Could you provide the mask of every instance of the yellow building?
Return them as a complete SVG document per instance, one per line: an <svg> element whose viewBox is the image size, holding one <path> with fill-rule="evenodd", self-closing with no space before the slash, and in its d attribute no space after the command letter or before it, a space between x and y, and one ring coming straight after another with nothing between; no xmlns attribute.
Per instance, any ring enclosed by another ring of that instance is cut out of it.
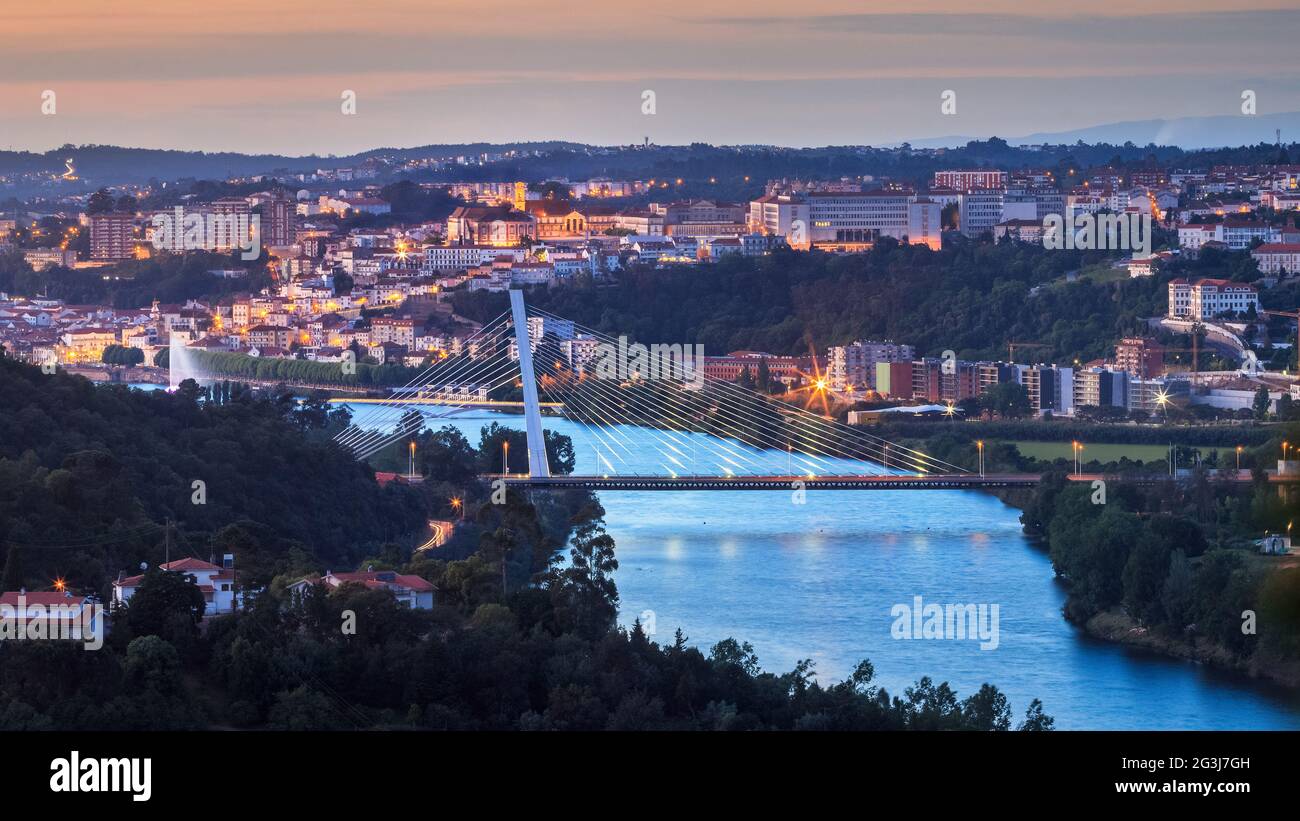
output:
<svg viewBox="0 0 1300 821"><path fill-rule="evenodd" d="M115 330L98 328L84 328L65 331L62 336L62 347L60 351L60 360L66 363L100 362L104 349L110 345L117 344L117 334Z"/></svg>

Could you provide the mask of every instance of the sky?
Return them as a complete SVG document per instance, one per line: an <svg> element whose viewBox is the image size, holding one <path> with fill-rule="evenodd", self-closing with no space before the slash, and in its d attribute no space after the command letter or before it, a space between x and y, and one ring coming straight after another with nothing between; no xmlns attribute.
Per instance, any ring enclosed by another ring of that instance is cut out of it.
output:
<svg viewBox="0 0 1300 821"><path fill-rule="evenodd" d="M569 140L598 144L711 142L717 144L882 144L955 135L1013 137L1129 120L1240 114L1242 90L1254 90L1258 115L1300 110L1300 2L1279 0L1097 0L1093 2L805 0L602 2L575 0L554 4L497 0L225 0L221 3L81 0L40 3L7 0L0 22L0 149L47 150L66 143L245 152L345 154L377 147L480 141ZM356 115L341 112L344 91L356 93ZM955 92L955 114L942 111L943 92ZM54 91L54 114L41 113L45 91ZM644 113L645 91L654 91L654 112Z"/></svg>

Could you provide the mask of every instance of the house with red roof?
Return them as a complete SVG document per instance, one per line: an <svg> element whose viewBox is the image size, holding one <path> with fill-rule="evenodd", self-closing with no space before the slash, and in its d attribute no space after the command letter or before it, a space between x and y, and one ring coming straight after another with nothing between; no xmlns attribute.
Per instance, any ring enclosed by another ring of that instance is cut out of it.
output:
<svg viewBox="0 0 1300 821"><path fill-rule="evenodd" d="M189 557L159 565L162 571L182 573L190 576L203 594L205 603L204 616L234 613L238 605L242 606L245 598L242 591L236 591L236 574L233 554L225 554L221 566L205 561ZM142 574L130 577L121 576L113 584L113 601L118 604L127 604L144 579Z"/></svg>
<svg viewBox="0 0 1300 821"><path fill-rule="evenodd" d="M427 580L417 575L403 574L388 570L376 571L369 569L365 571L336 573L328 570L323 576L306 577L288 586L289 592L301 595L308 587L324 585L332 590L346 584L360 584L368 589L389 590L398 602L416 609L432 609L434 602L434 586Z"/></svg>

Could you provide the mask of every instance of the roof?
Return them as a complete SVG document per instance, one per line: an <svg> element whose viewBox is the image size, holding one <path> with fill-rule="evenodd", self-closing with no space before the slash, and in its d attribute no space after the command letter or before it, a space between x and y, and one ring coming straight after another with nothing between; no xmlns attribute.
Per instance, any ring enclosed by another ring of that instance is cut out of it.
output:
<svg viewBox="0 0 1300 821"><path fill-rule="evenodd" d="M1259 246L1252 251L1252 254L1283 253L1300 253L1300 244L1294 243L1268 243Z"/></svg>
<svg viewBox="0 0 1300 821"><path fill-rule="evenodd" d="M223 570L220 566L191 557L186 558L167 563L161 565L162 569L170 571L197 571L202 570L219 571Z"/></svg>
<svg viewBox="0 0 1300 821"><path fill-rule="evenodd" d="M25 606L39 605L48 607L55 605L78 606L84 603L85 598L78 596L69 596L65 593L55 592L43 592L37 591L23 592L7 591L0 594L0 604L8 605L14 607L19 606L19 597L23 596Z"/></svg>
<svg viewBox="0 0 1300 821"><path fill-rule="evenodd" d="M405 574L399 574L392 571L364 571L348 573L330 573L329 577L337 580L342 583L354 582L372 586L394 585L402 587L418 592L430 592L435 589L432 583L417 575Z"/></svg>

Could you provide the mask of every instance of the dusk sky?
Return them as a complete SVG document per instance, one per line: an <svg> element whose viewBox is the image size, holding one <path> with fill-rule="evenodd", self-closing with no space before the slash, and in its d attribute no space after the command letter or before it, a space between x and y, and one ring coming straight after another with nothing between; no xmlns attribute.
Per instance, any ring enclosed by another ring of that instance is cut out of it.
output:
<svg viewBox="0 0 1300 821"><path fill-rule="evenodd" d="M190 149L344 154L375 147L457 142L562 139L605 144L652 140L658 143L878 144L951 135L1013 137L1125 120L1239 114L1242 89L1256 91L1259 115L1300 110L1300 5L1284 9L1278 0L1176 0L1169 2L1026 3L1022 0L877 2L752 0L746 4L676 0L636 4L575 0L557 5L479 0L420 0L276 2L244 0L188 5L118 0L108 15L103 0L10 4L0 37L0 148L46 150L68 142ZM340 114L340 94L347 88L357 93L357 116ZM947 88L957 92L957 115L940 114L940 94ZM57 114L41 115L41 94L46 88L57 93ZM657 94L657 113L642 115L641 94L648 88Z"/></svg>

